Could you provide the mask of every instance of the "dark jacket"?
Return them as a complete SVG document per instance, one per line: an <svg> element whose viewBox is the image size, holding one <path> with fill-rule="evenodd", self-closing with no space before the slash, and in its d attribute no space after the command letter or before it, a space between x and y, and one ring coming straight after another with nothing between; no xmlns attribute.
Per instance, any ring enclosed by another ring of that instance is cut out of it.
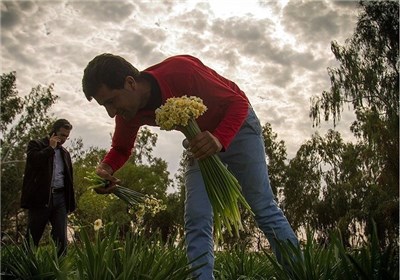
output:
<svg viewBox="0 0 400 280"><path fill-rule="evenodd" d="M23 181L23 185L21 199L21 207L26 209L48 207L51 196L51 185L53 173L53 164L55 153L54 149L49 144L49 138L48 137L38 140L32 140L28 143L27 152L27 157L25 171ZM61 153L64 163L64 180L66 203L67 211L71 212L75 210L75 198L73 186L73 171L71 158L69 153L65 148L61 147Z"/></svg>

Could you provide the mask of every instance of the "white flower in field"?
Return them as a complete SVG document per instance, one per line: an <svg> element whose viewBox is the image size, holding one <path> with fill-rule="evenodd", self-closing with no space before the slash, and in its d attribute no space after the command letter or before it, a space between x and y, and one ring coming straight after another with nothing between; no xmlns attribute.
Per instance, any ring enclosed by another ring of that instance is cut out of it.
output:
<svg viewBox="0 0 400 280"><path fill-rule="evenodd" d="M135 214L136 214L137 219L140 219L138 220L142 219L145 213L145 206L143 205L138 205L138 208Z"/></svg>
<svg viewBox="0 0 400 280"><path fill-rule="evenodd" d="M94 223L94 230L97 231L101 228L103 227L102 221L101 219L97 219Z"/></svg>
<svg viewBox="0 0 400 280"><path fill-rule="evenodd" d="M72 227L74 231L75 233L76 231L76 233L81 231L81 227L79 226L72 226Z"/></svg>

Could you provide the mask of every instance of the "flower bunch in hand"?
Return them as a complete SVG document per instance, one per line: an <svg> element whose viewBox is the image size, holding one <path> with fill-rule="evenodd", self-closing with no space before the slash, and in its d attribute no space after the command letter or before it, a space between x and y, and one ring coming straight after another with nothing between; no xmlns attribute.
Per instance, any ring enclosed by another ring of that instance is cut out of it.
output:
<svg viewBox="0 0 400 280"><path fill-rule="evenodd" d="M241 187L237 180L221 161L217 155L214 155L198 161L204 181L207 193L213 208L214 216L214 225L216 241L223 240L222 233L223 226L231 236L233 231L239 237L239 229L242 229L241 217L239 209L239 203L251 212L250 207L244 198L241 192ZM166 103L156 110L156 123L164 130L171 130L179 128L189 141L202 131L195 120L204 113L207 109L201 98L190 96L191 97L183 96L184 97L171 98L167 99Z"/></svg>
<svg viewBox="0 0 400 280"><path fill-rule="evenodd" d="M145 195L128 188L118 185L117 186L112 193L128 204L128 205L133 206L140 203L144 203L147 198ZM91 186L88 188L91 189L102 187L106 188L109 184L109 182L99 176L94 172L89 172L85 173L88 174L83 178L85 179L91 183Z"/></svg>
<svg viewBox="0 0 400 280"><path fill-rule="evenodd" d="M187 127L190 121L196 119L204 113L207 109L200 98L192 96L184 96L177 98L170 98L166 100L166 103L156 110L156 122L160 127L161 129L168 130L172 130L178 127Z"/></svg>

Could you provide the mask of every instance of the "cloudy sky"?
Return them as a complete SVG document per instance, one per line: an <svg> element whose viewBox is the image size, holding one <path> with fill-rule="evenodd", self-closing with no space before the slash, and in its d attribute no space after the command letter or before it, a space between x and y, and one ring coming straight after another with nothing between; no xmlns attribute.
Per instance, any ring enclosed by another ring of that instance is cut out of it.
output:
<svg viewBox="0 0 400 280"><path fill-rule="evenodd" d="M353 33L359 10L356 2L352 1L250 0L219 0L199 1L195 0L121 1L7 1L1 0L1 73L17 72L17 88L20 95L28 94L31 88L40 84L46 86L54 82L54 93L60 97L53 110L55 117L70 119L74 127L71 137L81 137L86 148L93 146L108 148L110 144L110 134L113 130L114 122L97 103L86 101L81 88L83 70L91 59L98 54L107 52L123 56L140 70L144 69L172 55L189 54L196 56L224 76L234 81L246 92L262 123L270 122L273 129L286 144L289 158L293 157L300 145L316 131L308 115L311 97L329 89L330 83L326 68L334 67L337 63L330 49L331 40L343 44ZM168 161L171 173L177 171L183 136L177 132L167 132L152 128L159 136L155 155ZM350 136L348 128L352 115L345 112L338 128L345 138ZM324 123L319 129L322 134L333 125Z"/></svg>

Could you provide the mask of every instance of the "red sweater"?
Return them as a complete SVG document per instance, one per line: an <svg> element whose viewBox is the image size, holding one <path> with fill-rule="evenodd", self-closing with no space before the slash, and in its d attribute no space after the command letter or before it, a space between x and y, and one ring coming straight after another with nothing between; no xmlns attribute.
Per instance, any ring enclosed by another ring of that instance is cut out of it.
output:
<svg viewBox="0 0 400 280"><path fill-rule="evenodd" d="M160 88L163 104L169 97L177 97L185 95L190 96L199 96L207 107L207 111L202 116L197 119L197 123L202 131L209 130L219 141L226 150L240 128L246 117L248 112L249 102L243 91L233 82L221 76L213 70L205 65L198 59L194 57L186 55L179 55L167 59L158 64L150 67L143 71L153 76L157 81ZM117 115L115 118L115 129L112 140L112 147L104 159L103 162L109 165L115 171L119 169L128 159L131 154L135 139L140 126L145 125L156 126L155 119L155 112L152 110L140 110L134 118L130 120L126 120Z"/></svg>

